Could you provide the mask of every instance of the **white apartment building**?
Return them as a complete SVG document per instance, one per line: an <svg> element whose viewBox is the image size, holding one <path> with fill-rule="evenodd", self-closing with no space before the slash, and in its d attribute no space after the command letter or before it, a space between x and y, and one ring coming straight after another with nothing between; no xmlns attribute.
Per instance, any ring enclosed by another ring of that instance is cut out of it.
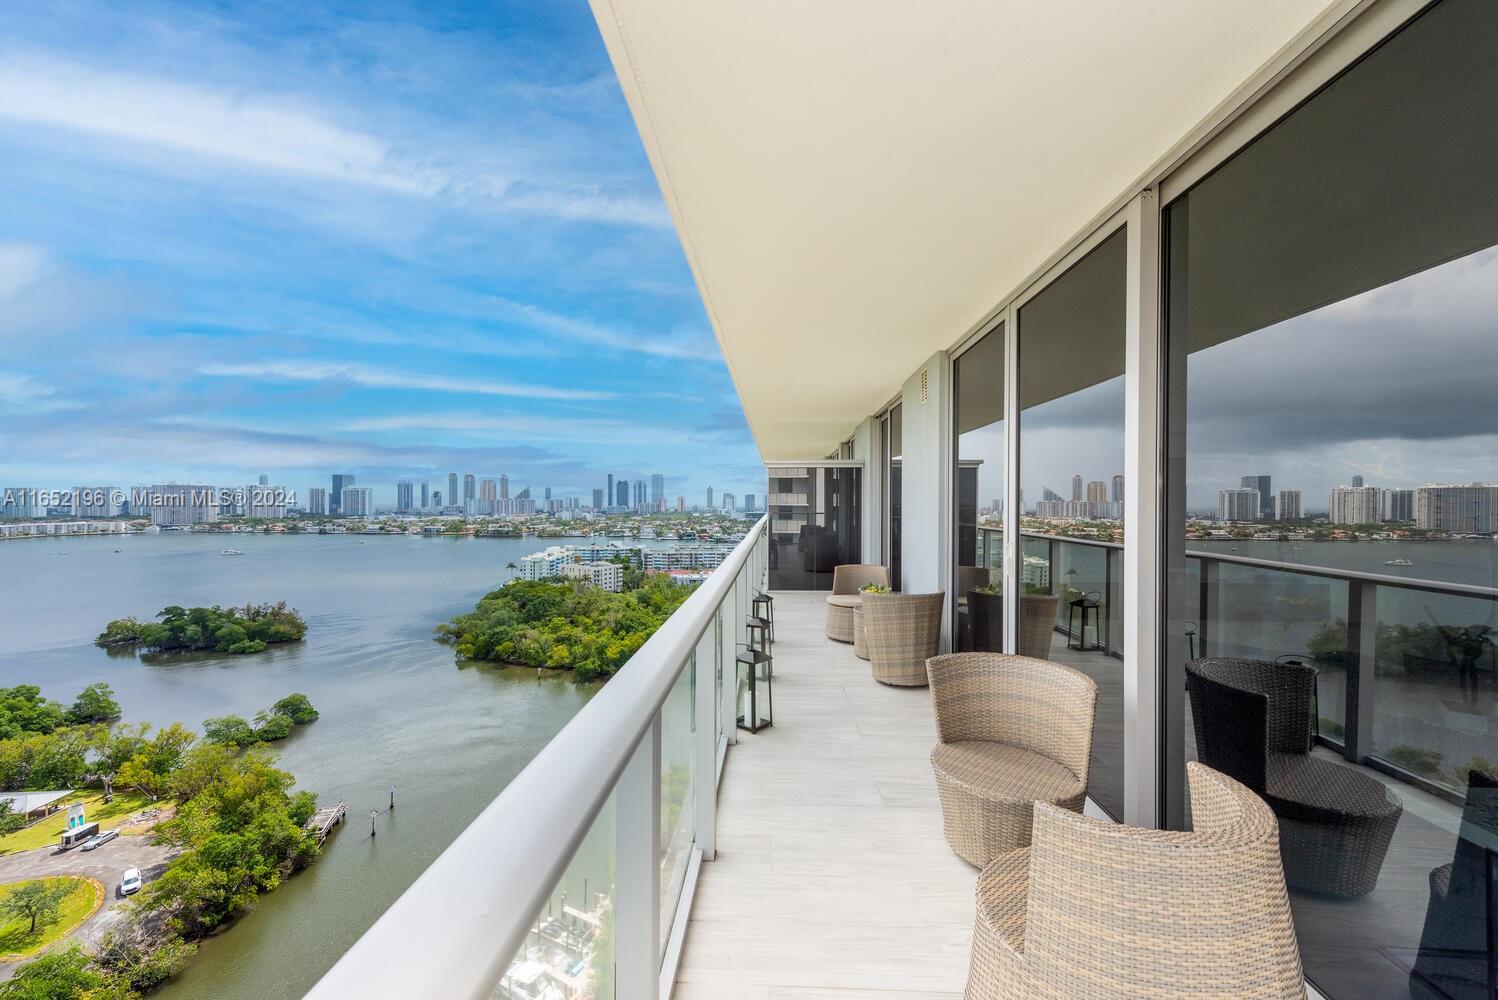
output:
<svg viewBox="0 0 1498 1000"><path fill-rule="evenodd" d="M1276 496L1275 511L1276 519L1281 521L1301 519L1303 515L1302 510L1302 495L1301 490L1280 490Z"/></svg>
<svg viewBox="0 0 1498 1000"><path fill-rule="evenodd" d="M1418 528L1462 534L1489 534L1498 532L1498 486L1474 483L1469 485L1430 484L1415 490L1415 521Z"/></svg>
<svg viewBox="0 0 1498 1000"><path fill-rule="evenodd" d="M72 491L74 515L81 518L107 518L120 516L123 512L125 494L117 488L110 486L77 486Z"/></svg>
<svg viewBox="0 0 1498 1000"><path fill-rule="evenodd" d="M561 575L568 578L585 580L605 590L619 593L623 588L623 567L616 563L604 562L571 562L561 566Z"/></svg>
<svg viewBox="0 0 1498 1000"><path fill-rule="evenodd" d="M1258 521L1260 515L1261 495L1258 490L1246 489L1235 489L1218 491L1218 520L1226 522Z"/></svg>
<svg viewBox="0 0 1498 1000"><path fill-rule="evenodd" d="M328 489L324 487L310 487L307 492L307 501L305 509L308 514L322 516L328 514Z"/></svg>
<svg viewBox="0 0 1498 1000"><path fill-rule="evenodd" d="M529 554L519 561L518 578L533 581L545 579L562 575L563 568L576 561L576 555L571 548L563 546L551 546L541 552Z"/></svg>
<svg viewBox="0 0 1498 1000"><path fill-rule="evenodd" d="M219 495L212 485L157 484L150 487L144 495L132 498L132 510L144 514L148 509L153 526L182 526L216 522L219 517Z"/></svg>
<svg viewBox="0 0 1498 1000"><path fill-rule="evenodd" d="M1340 486L1331 490L1329 496L1329 520L1335 524L1371 524L1383 521L1383 492L1380 488L1371 486Z"/></svg>
<svg viewBox="0 0 1498 1000"><path fill-rule="evenodd" d="M373 489L369 487L346 487L341 490L342 502L341 512L344 516L355 517L368 517L373 515L374 511Z"/></svg>

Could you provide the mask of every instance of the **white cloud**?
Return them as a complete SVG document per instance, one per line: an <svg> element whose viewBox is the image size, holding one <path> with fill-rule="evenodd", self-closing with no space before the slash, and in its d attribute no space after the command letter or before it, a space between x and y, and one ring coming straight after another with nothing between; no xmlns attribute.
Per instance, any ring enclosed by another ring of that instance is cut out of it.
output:
<svg viewBox="0 0 1498 1000"><path fill-rule="evenodd" d="M692 331L686 330L667 335L633 333L551 312L534 305L493 297L490 301L521 319L534 328L561 335L570 339L603 347L670 358L712 361L720 357L716 343Z"/></svg>
<svg viewBox="0 0 1498 1000"><path fill-rule="evenodd" d="M209 364L198 369L199 374L214 377L232 377L304 382L343 382L367 388L420 390L558 400L600 400L617 398L615 393L561 388L427 374L410 373L339 361L273 361L231 364Z"/></svg>
<svg viewBox="0 0 1498 1000"><path fill-rule="evenodd" d="M0 243L0 302L5 302L22 290L40 281L52 268L51 256L42 248L25 242Z"/></svg>
<svg viewBox="0 0 1498 1000"><path fill-rule="evenodd" d="M382 432L403 430L469 432L487 436L501 435L506 439L606 443L638 444L643 440L658 444L664 441L687 442L691 437L680 428L645 425L635 420L581 419L526 416L512 413L490 413L450 412L401 414L351 420L337 425L334 429L341 432Z"/></svg>

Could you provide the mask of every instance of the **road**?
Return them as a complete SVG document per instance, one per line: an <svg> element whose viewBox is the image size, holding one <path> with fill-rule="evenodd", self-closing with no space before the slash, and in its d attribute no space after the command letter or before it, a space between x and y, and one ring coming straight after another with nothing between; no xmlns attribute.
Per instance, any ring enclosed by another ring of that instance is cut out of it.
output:
<svg viewBox="0 0 1498 1000"><path fill-rule="evenodd" d="M37 878L71 875L92 877L106 886L104 904L84 922L72 938L91 944L119 919L118 905L125 899L118 892L119 881L124 871L132 867L139 868L146 882L160 874L176 849L169 845L153 844L151 835L124 835L89 853L77 848L63 853L49 847L0 857L0 885ZM0 980L8 978L18 963L0 964Z"/></svg>

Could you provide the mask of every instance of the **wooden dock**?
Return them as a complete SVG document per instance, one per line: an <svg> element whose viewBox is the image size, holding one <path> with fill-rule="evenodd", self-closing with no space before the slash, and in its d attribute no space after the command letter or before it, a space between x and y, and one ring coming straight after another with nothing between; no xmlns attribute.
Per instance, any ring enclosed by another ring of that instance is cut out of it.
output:
<svg viewBox="0 0 1498 1000"><path fill-rule="evenodd" d="M308 819L304 827L306 832L315 836L319 844L323 843L334 827L345 820L347 809L347 801L340 800L336 805L325 807L318 810Z"/></svg>

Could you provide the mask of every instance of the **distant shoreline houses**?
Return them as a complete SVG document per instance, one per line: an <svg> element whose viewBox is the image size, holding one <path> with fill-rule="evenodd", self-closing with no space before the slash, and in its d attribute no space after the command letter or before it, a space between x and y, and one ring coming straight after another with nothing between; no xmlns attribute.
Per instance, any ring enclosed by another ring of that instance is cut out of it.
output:
<svg viewBox="0 0 1498 1000"><path fill-rule="evenodd" d="M609 543L601 546L587 545L551 546L544 550L523 557L518 564L517 578L534 581L561 576L588 579L607 590L622 591L624 565L650 573L664 573L683 583L701 582L733 549L727 545L692 545L658 549Z"/></svg>

